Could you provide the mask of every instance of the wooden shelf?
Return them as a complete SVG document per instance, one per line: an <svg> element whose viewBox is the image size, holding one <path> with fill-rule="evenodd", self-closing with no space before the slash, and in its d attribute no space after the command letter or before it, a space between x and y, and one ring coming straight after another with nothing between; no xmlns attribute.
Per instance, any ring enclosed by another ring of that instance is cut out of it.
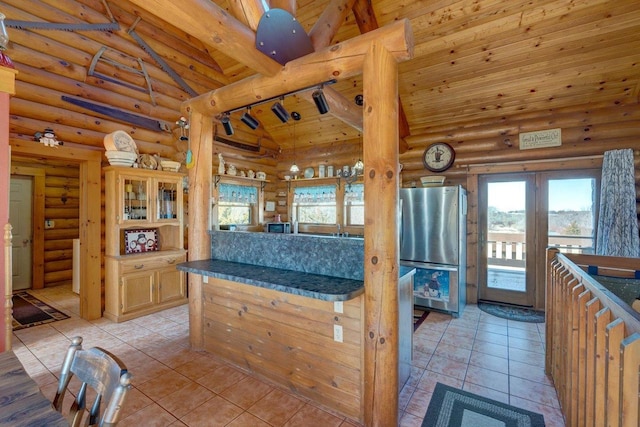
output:
<svg viewBox="0 0 640 427"><path fill-rule="evenodd" d="M260 183L261 190L263 190L266 183L271 182L268 180L263 180L255 178L244 177L240 176L227 175L227 174L223 175L215 174L214 177L214 185L216 188L222 179L227 180L233 182L233 181L238 182L245 182L243 183L249 182Z"/></svg>

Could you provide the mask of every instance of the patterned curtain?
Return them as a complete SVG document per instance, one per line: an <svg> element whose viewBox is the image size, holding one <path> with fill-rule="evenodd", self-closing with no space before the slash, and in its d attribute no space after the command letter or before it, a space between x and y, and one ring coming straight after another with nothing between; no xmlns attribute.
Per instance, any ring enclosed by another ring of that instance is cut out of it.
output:
<svg viewBox="0 0 640 427"><path fill-rule="evenodd" d="M636 210L636 200L633 149L628 149L608 151L604 153L601 184L601 197L596 240L596 255L634 257L640 256L640 242Z"/></svg>

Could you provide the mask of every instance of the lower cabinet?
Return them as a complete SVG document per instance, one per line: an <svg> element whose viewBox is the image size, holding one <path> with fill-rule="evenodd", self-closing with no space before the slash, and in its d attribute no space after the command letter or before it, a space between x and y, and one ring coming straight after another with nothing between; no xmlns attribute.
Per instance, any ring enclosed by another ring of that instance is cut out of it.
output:
<svg viewBox="0 0 640 427"><path fill-rule="evenodd" d="M104 316L112 321L120 322L182 304L187 303L185 273L175 269L175 265L186 260L186 254L181 251L179 253L163 254L150 254L120 257L107 257L106 262L105 293L105 309Z"/></svg>

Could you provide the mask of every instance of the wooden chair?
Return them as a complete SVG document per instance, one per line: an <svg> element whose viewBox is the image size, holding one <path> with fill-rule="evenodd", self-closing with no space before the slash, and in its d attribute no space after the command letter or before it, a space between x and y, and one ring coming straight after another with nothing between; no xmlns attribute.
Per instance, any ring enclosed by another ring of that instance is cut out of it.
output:
<svg viewBox="0 0 640 427"><path fill-rule="evenodd" d="M115 426L119 420L122 407L126 395L131 386L131 376L124 365L118 358L107 351L97 347L86 350L82 350L82 337L74 337L64 360L57 390L53 403L56 410L62 413L62 403L71 378L75 375L81 383L80 389L70 409L68 420L72 427L80 426L85 414L88 387L95 393L96 397L89 411L88 426ZM104 414L101 418L101 406L104 406Z"/></svg>

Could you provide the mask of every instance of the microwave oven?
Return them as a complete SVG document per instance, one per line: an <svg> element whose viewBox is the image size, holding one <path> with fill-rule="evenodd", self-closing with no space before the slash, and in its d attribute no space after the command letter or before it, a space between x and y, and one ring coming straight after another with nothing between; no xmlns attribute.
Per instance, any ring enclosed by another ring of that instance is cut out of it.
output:
<svg viewBox="0 0 640 427"><path fill-rule="evenodd" d="M291 233L291 227L289 222L279 222L275 223L267 223L266 226L266 231L270 233Z"/></svg>

